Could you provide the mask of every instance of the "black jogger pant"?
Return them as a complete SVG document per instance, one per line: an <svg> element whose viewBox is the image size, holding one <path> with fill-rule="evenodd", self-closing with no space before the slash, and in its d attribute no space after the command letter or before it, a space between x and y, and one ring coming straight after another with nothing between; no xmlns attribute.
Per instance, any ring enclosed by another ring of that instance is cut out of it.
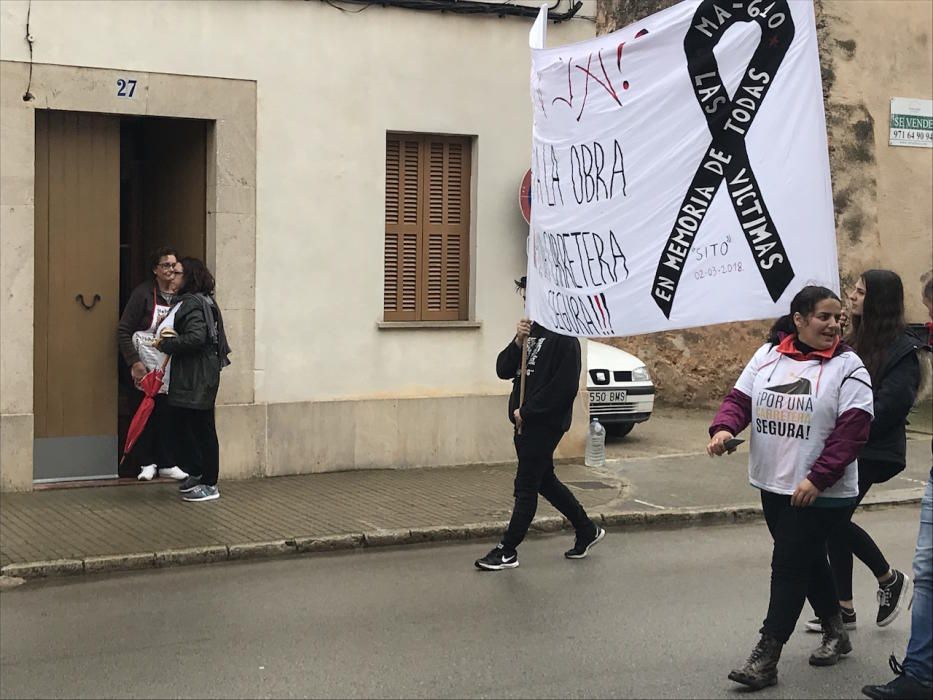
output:
<svg viewBox="0 0 933 700"><path fill-rule="evenodd" d="M846 527L833 534L828 541L828 554L840 600L848 601L853 599L852 581L853 575L853 555L863 562L872 572L876 578L885 575L890 569L890 565L877 545L868 533L856 524L850 521ZM856 505L849 509L850 518L873 484L885 481L898 471L895 465L873 460L859 459L858 465L859 477L859 493Z"/></svg>
<svg viewBox="0 0 933 700"><path fill-rule="evenodd" d="M569 520L578 533L588 533L594 530L595 526L577 499L557 477L554 470L553 454L564 433L556 430L525 426L521 435L515 434L514 441L518 462L514 486L514 505L512 515L502 545L514 550L524 539L536 512L537 498L539 493Z"/></svg>
<svg viewBox="0 0 933 700"><path fill-rule="evenodd" d="M172 412L178 466L192 476L200 476L203 484L215 486L218 480L219 466L219 447L215 424L214 407L205 410L173 407Z"/></svg>
<svg viewBox="0 0 933 700"><path fill-rule="evenodd" d="M818 617L827 618L840 610L832 572L826 554L826 543L831 534L845 526L850 516L851 508L814 507L795 507L790 504L790 497L761 490L761 499L766 522L774 541L771 568L770 598L768 612L761 631L784 643L790 638L802 610L805 600L809 600Z"/></svg>

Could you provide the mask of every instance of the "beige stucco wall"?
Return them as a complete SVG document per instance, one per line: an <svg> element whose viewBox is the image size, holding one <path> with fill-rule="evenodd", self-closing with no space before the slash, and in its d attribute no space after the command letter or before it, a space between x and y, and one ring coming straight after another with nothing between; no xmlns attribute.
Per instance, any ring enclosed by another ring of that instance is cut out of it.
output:
<svg viewBox="0 0 933 700"><path fill-rule="evenodd" d="M377 8L351 16L316 2L89 2L66 0L32 3L31 25L37 62L256 80L258 85L256 399L262 403L377 396L416 396L437 392L484 393L503 389L488 369L521 307L501 301L511 295L511 278L524 267L524 228L517 210L517 187L529 161L530 125L527 34L531 21L456 16ZM383 290L384 142L387 129L475 135L477 139L474 283L474 317L484 325L480 331L379 333ZM6 60L28 60L24 41L26 2L3 2L0 56ZM563 43L594 34L593 24L580 21L551 27L551 42Z"/></svg>
<svg viewBox="0 0 933 700"><path fill-rule="evenodd" d="M31 108L128 111L106 88L120 73L139 75L146 100L163 99L163 108L129 113L174 114L180 106L209 119L215 102L230 100L224 81L253 85L253 102L238 107L250 112L252 130L233 119L217 132L209 178L208 258L218 267L218 297L235 332L233 366L225 371L218 416L224 473L233 476L373 466L404 466L509 460L512 448L503 403L508 386L494 377L494 357L511 335L521 308L510 281L523 271L526 228L517 211L517 186L529 162L528 20L415 12L377 7L351 16L319 2L96 2L52 0L32 4L29 30L34 39L33 105L21 103L29 54L25 40L27 1L0 2L0 59L4 60L2 134L3 207L0 396L0 487L29 488L32 397L32 165ZM457 329L381 330L385 133L397 130L474 135L471 327ZM594 35L592 23L575 21L550 27L549 43L566 43ZM562 455L581 453L586 411L578 401L577 425L562 445ZM254 179L238 177L243 157L255 163Z"/></svg>
<svg viewBox="0 0 933 700"><path fill-rule="evenodd" d="M933 266L933 149L888 146L889 105L891 97L933 98L933 3L928 0L815 0L834 200L841 283L844 293L864 270L881 266L897 271L904 280L908 322L926 321L926 312L920 301L920 276ZM641 357L652 371L658 388L658 402L688 405L717 403L730 388L747 360L764 339L770 321L718 325L614 340L611 342ZM611 31L674 4L674 0L599 0L599 32Z"/></svg>

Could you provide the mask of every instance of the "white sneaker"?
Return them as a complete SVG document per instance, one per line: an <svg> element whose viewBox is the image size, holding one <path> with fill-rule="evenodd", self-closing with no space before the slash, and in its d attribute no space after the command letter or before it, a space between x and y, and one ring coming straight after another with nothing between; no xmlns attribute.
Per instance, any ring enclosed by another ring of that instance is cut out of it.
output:
<svg viewBox="0 0 933 700"><path fill-rule="evenodd" d="M137 478L139 480L144 480L148 481L153 479L156 473L157 465L155 464L151 464L142 467L140 473Z"/></svg>
<svg viewBox="0 0 933 700"><path fill-rule="evenodd" d="M168 468L162 468L158 470L160 478L168 478L178 480L183 480L187 478L188 474L176 466Z"/></svg>

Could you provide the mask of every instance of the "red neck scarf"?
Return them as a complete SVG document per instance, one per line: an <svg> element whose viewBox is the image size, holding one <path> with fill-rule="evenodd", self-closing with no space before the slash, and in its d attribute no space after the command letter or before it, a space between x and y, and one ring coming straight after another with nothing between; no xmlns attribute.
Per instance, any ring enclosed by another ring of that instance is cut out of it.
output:
<svg viewBox="0 0 933 700"><path fill-rule="evenodd" d="M787 356L791 359L800 361L813 360L827 360L833 357L840 342L838 335L831 346L824 350L814 350L808 353L804 353L797 349L794 342L797 337L794 333L784 337L776 348L777 352Z"/></svg>

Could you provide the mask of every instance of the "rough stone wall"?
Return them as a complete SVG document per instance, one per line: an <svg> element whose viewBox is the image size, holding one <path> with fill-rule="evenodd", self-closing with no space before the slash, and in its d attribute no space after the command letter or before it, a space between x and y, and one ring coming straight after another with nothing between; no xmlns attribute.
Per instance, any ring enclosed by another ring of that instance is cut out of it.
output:
<svg viewBox="0 0 933 700"><path fill-rule="evenodd" d="M888 146L891 97L930 99L933 95L933 4L926 0L875 0L856 2L845 0L816 0L817 18L837 230L841 282L845 290L866 269L879 266L897 271L904 278L907 321L924 322L927 314L920 301L920 277L933 266L933 203L929 194L933 188L933 150Z"/></svg>
<svg viewBox="0 0 933 700"><path fill-rule="evenodd" d="M851 37L847 23L834 12L839 2L816 0L815 5L828 140L841 286L844 291L851 288L863 270L879 266L880 242L878 220L878 190L875 139L875 119L863 99L850 100L834 91L839 63L852 63L858 45ZM878 116L885 125L887 121L886 114Z"/></svg>
<svg viewBox="0 0 933 700"><path fill-rule="evenodd" d="M908 298L908 320L923 320L924 312L919 302L919 276L931 266L931 230L933 226L933 205L929 204L932 183L929 149L890 149L887 144L889 98L894 96L930 98L931 70L931 4L922 0L869 0L863 3L846 0L815 0L816 16L824 94L842 291L849 289L862 270L880 266L901 272ZM712 405L728 392L745 363L767 334L770 321L723 324L608 341L638 356L647 364L658 387L658 402L677 405ZM597 27L600 34L611 32L674 4L677 0L598 0Z"/></svg>
<svg viewBox="0 0 933 700"><path fill-rule="evenodd" d="M597 0L597 34L609 33L650 15L676 4L680 0Z"/></svg>

